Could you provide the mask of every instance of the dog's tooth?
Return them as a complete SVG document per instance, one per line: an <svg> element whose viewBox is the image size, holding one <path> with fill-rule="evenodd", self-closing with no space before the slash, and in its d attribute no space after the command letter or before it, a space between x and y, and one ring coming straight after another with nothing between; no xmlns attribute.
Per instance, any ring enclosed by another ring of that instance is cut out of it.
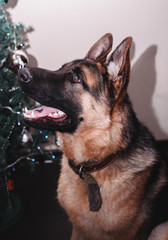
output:
<svg viewBox="0 0 168 240"><path fill-rule="evenodd" d="M32 111L30 117L33 118L35 117L35 115L34 111Z"/></svg>
<svg viewBox="0 0 168 240"><path fill-rule="evenodd" d="M36 106L42 105L40 103L36 101L35 103L35 107Z"/></svg>
<svg viewBox="0 0 168 240"><path fill-rule="evenodd" d="M23 116L26 118L31 118L31 115L24 113L23 112Z"/></svg>
<svg viewBox="0 0 168 240"><path fill-rule="evenodd" d="M63 113L60 109L58 113L60 113L58 114L62 116L64 113L64 111Z"/></svg>
<svg viewBox="0 0 168 240"><path fill-rule="evenodd" d="M48 116L51 117L54 115L51 113L50 112Z"/></svg>
<svg viewBox="0 0 168 240"><path fill-rule="evenodd" d="M24 108L25 114L28 110L27 107Z"/></svg>

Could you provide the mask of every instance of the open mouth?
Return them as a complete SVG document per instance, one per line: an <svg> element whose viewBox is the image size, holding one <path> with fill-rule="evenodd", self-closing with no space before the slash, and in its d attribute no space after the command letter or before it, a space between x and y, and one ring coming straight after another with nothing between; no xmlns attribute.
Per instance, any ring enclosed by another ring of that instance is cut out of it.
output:
<svg viewBox="0 0 168 240"><path fill-rule="evenodd" d="M29 110L25 109L24 118L24 120L34 127L38 127L40 128L56 130L58 126L60 127L64 127L70 124L71 120L68 116L67 114L60 110L55 108L45 106L41 106L31 110Z"/></svg>

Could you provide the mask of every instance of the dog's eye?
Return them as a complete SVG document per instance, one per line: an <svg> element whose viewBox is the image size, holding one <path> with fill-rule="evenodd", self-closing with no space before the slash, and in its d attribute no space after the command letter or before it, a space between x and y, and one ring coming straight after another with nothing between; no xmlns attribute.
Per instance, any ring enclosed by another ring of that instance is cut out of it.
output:
<svg viewBox="0 0 168 240"><path fill-rule="evenodd" d="M76 75L74 75L73 78L73 82L78 83L82 82L81 81L80 78Z"/></svg>

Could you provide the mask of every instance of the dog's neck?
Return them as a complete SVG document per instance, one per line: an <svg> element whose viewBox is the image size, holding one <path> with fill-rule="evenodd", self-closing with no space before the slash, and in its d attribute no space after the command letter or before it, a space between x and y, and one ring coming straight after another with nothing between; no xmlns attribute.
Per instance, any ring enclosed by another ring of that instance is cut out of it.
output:
<svg viewBox="0 0 168 240"><path fill-rule="evenodd" d="M73 159L77 165L83 162L91 161L97 159L98 161L105 158L111 154L115 154L121 149L125 148L125 144L122 140L122 136L121 136L123 128L122 119L122 115L117 111L113 113L113 122L109 119L105 119L103 123L96 124L90 128L85 128L84 124L80 126L76 132L72 134L66 133L59 133L59 136L62 150L68 159Z"/></svg>

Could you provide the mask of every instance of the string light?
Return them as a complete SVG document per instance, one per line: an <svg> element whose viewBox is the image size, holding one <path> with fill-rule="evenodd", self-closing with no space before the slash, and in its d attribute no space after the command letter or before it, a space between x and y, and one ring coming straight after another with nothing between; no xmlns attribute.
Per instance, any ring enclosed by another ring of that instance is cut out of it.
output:
<svg viewBox="0 0 168 240"><path fill-rule="evenodd" d="M15 127L16 121L15 121L11 127L11 128L8 135L6 139L6 142L5 140L1 148L3 151L4 149L5 148L8 141L9 140L12 133Z"/></svg>
<svg viewBox="0 0 168 240"><path fill-rule="evenodd" d="M7 91L12 92L13 92L21 88L19 87L13 87Z"/></svg>

